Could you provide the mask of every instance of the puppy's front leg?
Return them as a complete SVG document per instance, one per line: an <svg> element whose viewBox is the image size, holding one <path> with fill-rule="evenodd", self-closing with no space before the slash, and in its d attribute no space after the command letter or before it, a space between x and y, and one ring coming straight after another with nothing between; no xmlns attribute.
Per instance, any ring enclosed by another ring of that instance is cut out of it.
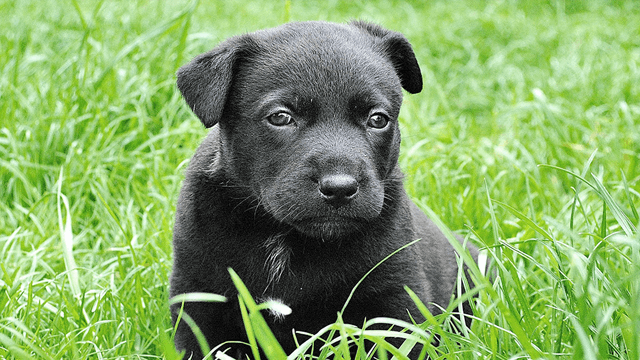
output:
<svg viewBox="0 0 640 360"><path fill-rule="evenodd" d="M184 307L184 312L195 321L199 329L203 334L209 346L217 346L231 340L236 342L240 339L247 339L238 314L237 306L233 306L229 304L209 303L186 303ZM198 360L204 358L199 344L191 328L184 320L180 320L176 331L175 338L176 348L180 351L186 351L185 359L189 359ZM245 358L245 354L249 354L250 348L246 345L235 343L221 345L218 350L222 351L236 359ZM172 309L172 313L174 324L177 319L181 304L176 304Z"/></svg>

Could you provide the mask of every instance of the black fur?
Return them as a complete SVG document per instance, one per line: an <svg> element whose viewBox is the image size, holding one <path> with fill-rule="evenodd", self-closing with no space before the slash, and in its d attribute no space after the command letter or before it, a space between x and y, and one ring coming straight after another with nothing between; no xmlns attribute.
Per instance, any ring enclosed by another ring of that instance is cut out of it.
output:
<svg viewBox="0 0 640 360"><path fill-rule="evenodd" d="M397 119L402 100L402 87L412 94L422 91L421 73L410 44L402 35L362 21L346 25L303 21L228 39L208 53L199 56L178 71L178 86L189 106L206 127L214 127L192 158L178 202L174 235L174 266L171 281L171 296L191 292L209 292L225 295L231 300L224 304L186 303L185 310L197 323L212 347L229 340L246 341L236 297L227 269L231 267L240 275L253 295L261 299L277 299L292 308L293 313L281 319L267 315L267 321L287 352L295 349L291 329L313 333L334 320L356 282L380 260L414 239L423 240L393 256L363 282L343 315L344 321L361 326L363 320L383 316L409 320L409 314L418 321L424 320L402 286L409 286L436 313L435 304L446 307L450 300L457 271L454 250L437 228L406 196L398 163L400 136ZM180 322L175 340L177 348L199 359L202 355L189 327ZM247 352L242 346L232 345L232 355ZM275 125L290 116L293 123ZM180 306L173 306L172 315L175 320Z"/></svg>

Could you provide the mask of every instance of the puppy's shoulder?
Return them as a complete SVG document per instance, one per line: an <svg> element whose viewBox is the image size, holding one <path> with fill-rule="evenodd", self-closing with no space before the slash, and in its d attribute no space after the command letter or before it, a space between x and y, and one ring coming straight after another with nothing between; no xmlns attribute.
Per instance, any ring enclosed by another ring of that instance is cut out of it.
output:
<svg viewBox="0 0 640 360"><path fill-rule="evenodd" d="M454 255L455 251L447 238L438 227L415 203L411 202L410 206L414 229L417 237L422 239L422 243L426 246L441 254L445 259L450 260L455 259ZM466 246L469 250L473 258L477 261L478 249L473 245L467 242ZM463 240L460 236L456 234L456 238L461 244Z"/></svg>

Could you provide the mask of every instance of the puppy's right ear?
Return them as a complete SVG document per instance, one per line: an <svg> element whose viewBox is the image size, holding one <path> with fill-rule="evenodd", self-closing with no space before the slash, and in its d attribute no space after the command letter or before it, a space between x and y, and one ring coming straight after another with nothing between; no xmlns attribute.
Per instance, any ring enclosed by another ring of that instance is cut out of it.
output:
<svg viewBox="0 0 640 360"><path fill-rule="evenodd" d="M381 26L363 21L352 21L350 24L360 29L365 31L379 40L379 45L383 53L393 64L400 79L402 87L410 93L414 94L418 93L422 90L423 86L421 71L409 41L400 33L383 28Z"/></svg>
<svg viewBox="0 0 640 360"><path fill-rule="evenodd" d="M246 52L251 42L248 36L240 36L229 39L208 52L197 56L190 62L180 68L177 72L177 85L187 103L195 114L208 129L218 123L222 115L233 80L237 64Z"/></svg>

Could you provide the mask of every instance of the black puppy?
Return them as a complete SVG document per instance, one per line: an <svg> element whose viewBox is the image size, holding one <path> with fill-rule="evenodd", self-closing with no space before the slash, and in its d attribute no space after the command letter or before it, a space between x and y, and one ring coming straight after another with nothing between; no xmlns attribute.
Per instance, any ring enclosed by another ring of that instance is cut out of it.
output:
<svg viewBox="0 0 640 360"><path fill-rule="evenodd" d="M267 315L267 321L286 351L294 350L292 329L313 333L335 320L353 286L380 260L414 239L423 240L395 255L365 278L342 317L346 322L358 325L374 317L424 320L402 286L409 286L436 313L435 305L448 306L458 270L453 247L429 219L406 197L398 162L400 133L397 119L402 100L402 88L413 94L422 91L421 73L410 44L402 35L362 21L347 25L318 22L293 23L229 39L207 53L197 57L178 71L178 86L189 106L206 127L213 127L191 161L178 202L174 236L174 266L171 281L171 296L191 292L211 292L229 297L229 303L187 303L184 309L195 321L212 347L227 341L246 341L234 288L227 270L230 266L240 275L253 295L261 299L277 299L291 308L293 313L283 318ZM189 327L181 321L176 334L176 346L197 358L203 356ZM239 345L232 344L234 355L248 351ZM174 322L180 306L172 307Z"/></svg>

